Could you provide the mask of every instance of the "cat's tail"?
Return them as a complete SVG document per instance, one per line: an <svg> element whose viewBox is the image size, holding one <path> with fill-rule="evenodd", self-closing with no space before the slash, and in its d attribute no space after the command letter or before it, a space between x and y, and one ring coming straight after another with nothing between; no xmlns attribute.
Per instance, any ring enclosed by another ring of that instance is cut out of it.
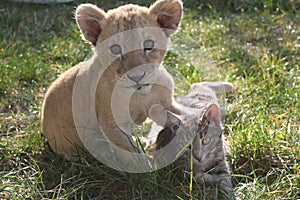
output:
<svg viewBox="0 0 300 200"><path fill-rule="evenodd" d="M213 90L217 95L229 93L227 92L233 92L235 89L232 83L228 82L200 82L192 84L190 91L196 91L200 89L200 91L203 87L207 87Z"/></svg>

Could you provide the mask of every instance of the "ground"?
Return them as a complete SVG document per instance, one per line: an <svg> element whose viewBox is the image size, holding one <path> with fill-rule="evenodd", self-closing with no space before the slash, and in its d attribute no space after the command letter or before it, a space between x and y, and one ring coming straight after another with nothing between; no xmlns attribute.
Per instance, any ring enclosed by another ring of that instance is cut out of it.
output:
<svg viewBox="0 0 300 200"><path fill-rule="evenodd" d="M230 162L233 174L235 192L240 199L296 199L300 197L300 117L299 113L300 105L299 97L300 85L300 26L299 3L295 1L260 1L250 0L208 1L186 0L183 22L177 35L172 38L173 43L164 61L167 68L175 77L176 87L176 95L180 95L194 82L219 80L232 82L236 88L235 92L222 100L228 111L226 116L225 133L231 155ZM112 170L90 158L83 157L80 161L74 162L65 161L50 150L41 132L41 123L40 119L41 105L45 92L51 83L64 71L77 63L91 56L90 46L82 41L73 17L74 7L86 1L76 1L70 4L39 5L7 2L1 2L0 7L0 161L0 199L87 199L91 198L112 199L219 199L189 180L179 181L166 169L144 174L131 174ZM120 5L126 2L109 0L104 2L99 1L98 5L106 9ZM151 1L134 1L144 5L149 5Z"/></svg>

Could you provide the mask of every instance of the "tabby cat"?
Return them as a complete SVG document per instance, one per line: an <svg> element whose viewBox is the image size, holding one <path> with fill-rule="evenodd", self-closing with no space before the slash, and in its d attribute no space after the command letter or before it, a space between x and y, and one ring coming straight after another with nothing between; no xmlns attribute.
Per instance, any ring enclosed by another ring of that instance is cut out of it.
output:
<svg viewBox="0 0 300 200"><path fill-rule="evenodd" d="M225 109L219 106L216 94L224 94L233 88L232 84L225 82L204 82L193 84L189 93L185 96L179 98L175 101L183 106L183 109L189 110L189 114L178 117L171 112L167 112L167 118L163 129L159 133L154 145L156 150L157 150L167 145L175 136L180 128L186 132L183 134L191 134L195 135L192 139L190 147L185 149L183 155L173 164L176 166L182 171L190 171L190 158L192 157L193 166L192 167L193 175L196 181L201 184L212 185L220 184L221 187L226 191L232 193L232 186L230 176L230 170L226 158L228 155L223 135L222 118L225 114Z"/></svg>

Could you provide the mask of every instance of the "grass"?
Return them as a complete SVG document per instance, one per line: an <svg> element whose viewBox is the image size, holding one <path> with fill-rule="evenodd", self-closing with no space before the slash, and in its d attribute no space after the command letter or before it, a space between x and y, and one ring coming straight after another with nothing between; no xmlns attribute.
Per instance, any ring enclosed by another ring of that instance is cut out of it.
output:
<svg viewBox="0 0 300 200"><path fill-rule="evenodd" d="M192 82L211 80L224 80L232 82L236 88L236 92L228 97L226 101L229 112L226 119L225 130L232 156L230 161L234 175L235 190L240 199L298 199L300 195L300 117L299 113L300 69L300 25L299 4L295 1L248 1L230 0L222 6L220 1L198 1L186 0L187 7L180 32L173 39L173 45L165 60L165 65L174 75L176 82L176 94L183 93ZM79 162L68 162L57 156L51 151L45 142L41 132L40 111L43 95L51 83L64 71L90 55L89 45L81 41L73 16L74 7L81 2L61 5L43 5L21 4L8 2L0 4L0 162L0 199L86 199L98 197L104 199L211 199L207 193L195 184L190 189L188 181L179 181L167 169L145 174L131 174L115 171L106 167L90 158L84 158ZM100 5L107 9L122 3L110 1ZM143 1L148 5L151 1Z"/></svg>

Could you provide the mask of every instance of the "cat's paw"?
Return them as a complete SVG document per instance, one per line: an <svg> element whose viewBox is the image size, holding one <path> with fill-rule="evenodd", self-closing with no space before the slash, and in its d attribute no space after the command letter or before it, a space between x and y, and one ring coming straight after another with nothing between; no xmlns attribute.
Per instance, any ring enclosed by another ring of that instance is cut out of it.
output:
<svg viewBox="0 0 300 200"><path fill-rule="evenodd" d="M195 178L198 183L201 184L215 184L219 182L218 178L215 176L207 173L199 172L195 174Z"/></svg>
<svg viewBox="0 0 300 200"><path fill-rule="evenodd" d="M227 177L223 177L220 181L220 185L222 189L230 194L233 194L233 189L230 177L226 176Z"/></svg>
<svg viewBox="0 0 300 200"><path fill-rule="evenodd" d="M232 186L231 180L230 177L225 177L220 181L220 185L221 189L227 194L224 196L228 197L225 199L229 199L236 200L236 198L234 190Z"/></svg>
<svg viewBox="0 0 300 200"><path fill-rule="evenodd" d="M200 172L199 172L195 174L195 178L199 183L199 181L207 184L219 184L223 187L224 185L224 189L226 187L232 187L231 181L227 174L211 174Z"/></svg>

